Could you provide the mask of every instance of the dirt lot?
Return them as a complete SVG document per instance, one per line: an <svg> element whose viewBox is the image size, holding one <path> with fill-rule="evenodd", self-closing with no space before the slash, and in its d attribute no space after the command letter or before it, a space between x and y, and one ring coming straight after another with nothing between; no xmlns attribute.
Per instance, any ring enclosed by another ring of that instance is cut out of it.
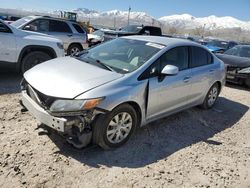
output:
<svg viewBox="0 0 250 188"><path fill-rule="evenodd" d="M225 87L214 109L206 111L196 108L185 111L155 122L138 130L137 132L125 146L112 151L104 151L96 146L91 146L85 149L79 150L73 148L69 145L59 136L53 132L46 133L37 128L38 122L27 113L21 113L21 108L18 103L20 96L18 86L21 76L1 74L0 79L0 167L0 187L109 187L250 187L250 94L249 90L235 86Z"/></svg>

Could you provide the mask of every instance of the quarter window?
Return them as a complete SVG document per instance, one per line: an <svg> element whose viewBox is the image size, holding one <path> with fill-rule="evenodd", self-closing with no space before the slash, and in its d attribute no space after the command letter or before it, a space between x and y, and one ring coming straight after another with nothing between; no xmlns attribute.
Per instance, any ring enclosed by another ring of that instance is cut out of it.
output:
<svg viewBox="0 0 250 188"><path fill-rule="evenodd" d="M191 59L190 66L191 68L207 65L212 63L213 62L213 58L211 54L206 51L206 50L199 47L193 47L195 46L191 47Z"/></svg>
<svg viewBox="0 0 250 188"><path fill-rule="evenodd" d="M78 33L85 33L83 29L78 25L77 24L73 24L73 26L76 30Z"/></svg>
<svg viewBox="0 0 250 188"><path fill-rule="evenodd" d="M64 21L50 20L50 32L59 32L72 33L71 29L70 28L67 23L63 22Z"/></svg>

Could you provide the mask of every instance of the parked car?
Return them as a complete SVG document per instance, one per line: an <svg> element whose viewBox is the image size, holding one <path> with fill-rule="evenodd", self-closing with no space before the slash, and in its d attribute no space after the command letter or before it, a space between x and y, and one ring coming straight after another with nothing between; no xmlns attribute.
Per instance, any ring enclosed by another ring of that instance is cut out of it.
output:
<svg viewBox="0 0 250 188"><path fill-rule="evenodd" d="M122 145L128 140L136 128L160 118L194 106L200 105L206 109L213 107L225 81L225 70L224 63L202 46L187 40L152 36L130 36L115 39L101 44L87 51L80 53L75 57L68 57L52 60L35 67L25 73L22 85L22 101L24 106L42 123L68 136L68 141L77 147L85 146L92 141L105 149L114 148Z"/></svg>
<svg viewBox="0 0 250 188"><path fill-rule="evenodd" d="M213 40L209 41L211 42L207 42L206 46L211 52L216 53L223 53L227 50L233 47L239 43L232 41Z"/></svg>
<svg viewBox="0 0 250 188"><path fill-rule="evenodd" d="M146 35L161 36L162 34L161 28L153 26L135 25L129 25L127 26L122 28L118 31L108 30L104 30L104 39L105 41L113 39L118 37L134 35Z"/></svg>
<svg viewBox="0 0 250 188"><path fill-rule="evenodd" d="M227 66L227 72L226 79L228 82L232 82L242 84L244 84L250 87L250 45L238 45L228 50L223 54L216 54L218 58L220 58Z"/></svg>
<svg viewBox="0 0 250 188"><path fill-rule="evenodd" d="M54 18L46 16L27 16L16 21L11 24L13 26L20 29L25 30L38 32L48 34L57 38L58 38L63 41L63 44L64 48L68 55L70 55L78 52L88 48L87 32L77 23L72 21L67 20L58 18Z"/></svg>
<svg viewBox="0 0 250 188"><path fill-rule="evenodd" d="M88 34L88 42L89 46L93 46L99 44L104 41L104 32L101 30L97 30L90 34Z"/></svg>
<svg viewBox="0 0 250 188"><path fill-rule="evenodd" d="M8 68L23 72L40 63L48 60L53 58L60 57L64 56L64 53L62 41L51 36L46 35L33 32L25 31L20 30L8 24L1 20L0 21L0 67L4 68Z"/></svg>

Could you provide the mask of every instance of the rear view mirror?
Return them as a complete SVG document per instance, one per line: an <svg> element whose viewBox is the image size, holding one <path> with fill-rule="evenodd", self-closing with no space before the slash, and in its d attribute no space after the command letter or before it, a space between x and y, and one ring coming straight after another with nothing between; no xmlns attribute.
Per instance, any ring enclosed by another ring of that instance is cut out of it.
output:
<svg viewBox="0 0 250 188"><path fill-rule="evenodd" d="M166 75L174 75L178 74L179 70L179 68L173 65L167 65L162 69L161 74Z"/></svg>

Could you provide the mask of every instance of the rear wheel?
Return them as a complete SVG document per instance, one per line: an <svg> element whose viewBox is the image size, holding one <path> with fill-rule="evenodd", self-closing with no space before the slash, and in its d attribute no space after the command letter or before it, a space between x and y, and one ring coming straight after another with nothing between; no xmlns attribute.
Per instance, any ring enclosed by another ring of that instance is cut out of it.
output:
<svg viewBox="0 0 250 188"><path fill-rule="evenodd" d="M213 107L218 97L219 93L219 87L218 83L215 83L209 90L203 103L201 106L203 107L201 108L208 109L209 109Z"/></svg>
<svg viewBox="0 0 250 188"><path fill-rule="evenodd" d="M68 47L67 54L68 55L72 55L77 53L83 50L81 46L78 44L72 44Z"/></svg>
<svg viewBox="0 0 250 188"><path fill-rule="evenodd" d="M34 51L29 53L23 58L21 68L21 72L23 73L25 72L36 65L37 65L45 61L52 59L47 53L38 51Z"/></svg>
<svg viewBox="0 0 250 188"><path fill-rule="evenodd" d="M98 117L93 126L93 141L104 149L109 149L118 147L126 143L132 134L134 132L137 125L137 117L136 112L133 107L127 104L124 104L117 107L111 112L105 115L102 115Z"/></svg>

